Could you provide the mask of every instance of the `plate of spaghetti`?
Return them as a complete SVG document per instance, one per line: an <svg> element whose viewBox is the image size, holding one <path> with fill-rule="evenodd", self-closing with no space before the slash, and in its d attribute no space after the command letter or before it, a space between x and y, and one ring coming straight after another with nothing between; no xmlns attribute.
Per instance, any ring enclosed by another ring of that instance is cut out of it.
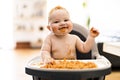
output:
<svg viewBox="0 0 120 80"><path fill-rule="evenodd" d="M47 64L41 67L41 68L54 69L84 69L93 68L97 68L97 67L96 63L90 61L86 61L85 63L85 61L77 60L67 60L63 59L65 60L57 60Z"/></svg>

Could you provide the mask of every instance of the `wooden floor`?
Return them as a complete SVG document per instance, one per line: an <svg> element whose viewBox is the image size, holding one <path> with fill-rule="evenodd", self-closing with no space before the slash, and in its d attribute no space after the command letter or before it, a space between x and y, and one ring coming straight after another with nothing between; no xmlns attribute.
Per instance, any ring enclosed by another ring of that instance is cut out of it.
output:
<svg viewBox="0 0 120 80"><path fill-rule="evenodd" d="M20 49L18 50L0 50L0 80L32 80L32 76L26 74L25 71L25 67L28 61L33 58L37 56L39 56L39 51L41 50L37 49ZM120 80L120 69L118 70L113 70L111 74L107 75L106 76L105 80Z"/></svg>

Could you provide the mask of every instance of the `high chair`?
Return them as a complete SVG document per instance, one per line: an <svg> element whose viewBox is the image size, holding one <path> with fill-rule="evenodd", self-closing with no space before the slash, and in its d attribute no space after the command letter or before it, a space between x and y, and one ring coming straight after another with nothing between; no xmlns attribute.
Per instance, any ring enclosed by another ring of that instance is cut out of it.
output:
<svg viewBox="0 0 120 80"><path fill-rule="evenodd" d="M105 62L106 60L109 65L105 70L101 71L100 72L102 73L97 72L94 74L93 75L98 75L96 74L101 75L103 76L89 78L86 80L104 80L105 78L105 75L110 74L111 72L111 63L107 60L109 59L107 59L103 56L102 56L99 54L96 42L94 42L94 45L90 52L86 53L88 54L83 54L76 49L77 59L82 59L80 60L85 59L103 59L103 62L105 59ZM78 24L74 23L73 24L73 29L70 33L70 34L74 34L78 36L79 36L80 39L84 41L85 41L88 35L89 31L89 30L82 26ZM41 80L41 77L39 77L39 71L35 70L35 71L31 69L28 67L26 67L26 73L32 75L33 79L34 80ZM46 76L50 76L48 74L50 73L46 73ZM30 61L36 60L34 59ZM70 77L72 76L67 75ZM92 74L92 72L90 73ZM103 74L104 74L105 74L104 76ZM89 77L89 74L88 75Z"/></svg>

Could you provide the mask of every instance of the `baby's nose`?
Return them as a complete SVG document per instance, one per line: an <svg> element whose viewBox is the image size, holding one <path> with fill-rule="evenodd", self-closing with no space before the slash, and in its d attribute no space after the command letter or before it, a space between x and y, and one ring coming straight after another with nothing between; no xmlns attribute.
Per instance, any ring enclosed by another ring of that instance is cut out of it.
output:
<svg viewBox="0 0 120 80"><path fill-rule="evenodd" d="M62 23L59 25L63 26L67 24L65 22L60 22Z"/></svg>

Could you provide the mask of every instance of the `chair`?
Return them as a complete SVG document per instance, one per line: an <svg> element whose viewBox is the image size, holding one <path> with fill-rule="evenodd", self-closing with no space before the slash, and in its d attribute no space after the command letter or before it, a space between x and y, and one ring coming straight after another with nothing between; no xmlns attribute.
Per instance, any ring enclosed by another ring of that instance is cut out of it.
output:
<svg viewBox="0 0 120 80"><path fill-rule="evenodd" d="M100 57L100 55L98 51L97 45L94 41L94 45L92 49L90 49L92 50L87 53L89 54L83 54L76 49L77 59L95 59ZM88 30L84 27L78 24L74 23L73 24L73 29L70 33L70 34L74 34L78 36L79 36L80 39L84 41L85 41L88 35L89 31L90 30ZM105 76L100 76L102 77L93 78L87 79L90 80L104 80L105 78ZM33 76L33 80L41 80L41 78L37 76ZM81 54L80 55L80 53L81 53Z"/></svg>

